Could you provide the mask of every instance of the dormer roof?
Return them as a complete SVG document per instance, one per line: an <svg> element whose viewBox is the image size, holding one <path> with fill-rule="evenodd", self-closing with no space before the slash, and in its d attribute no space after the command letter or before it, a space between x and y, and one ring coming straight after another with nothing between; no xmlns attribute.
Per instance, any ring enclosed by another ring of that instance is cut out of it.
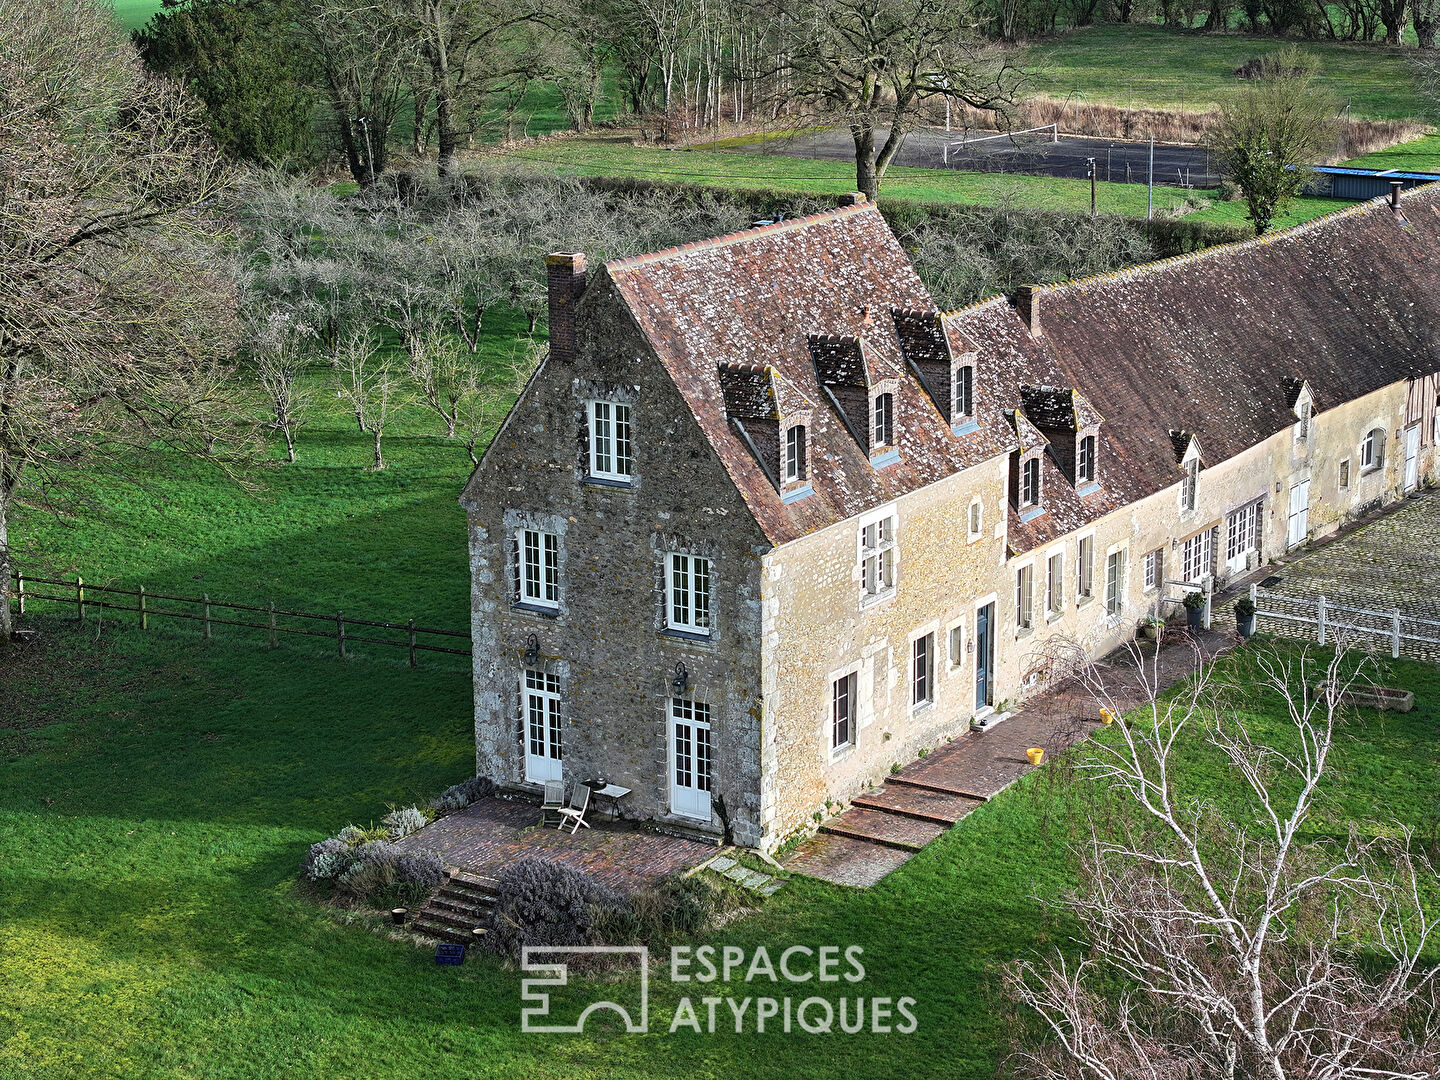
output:
<svg viewBox="0 0 1440 1080"><path fill-rule="evenodd" d="M1033 450L1048 446L1048 440L1036 425L1029 420L1023 412L1017 409L1006 410L1006 416L1016 437L1018 452L1023 455Z"/></svg>
<svg viewBox="0 0 1440 1080"><path fill-rule="evenodd" d="M1021 385L1020 391L1023 408L1026 416L1041 430L1078 432L1102 423L1101 416L1078 391L1063 387Z"/></svg>

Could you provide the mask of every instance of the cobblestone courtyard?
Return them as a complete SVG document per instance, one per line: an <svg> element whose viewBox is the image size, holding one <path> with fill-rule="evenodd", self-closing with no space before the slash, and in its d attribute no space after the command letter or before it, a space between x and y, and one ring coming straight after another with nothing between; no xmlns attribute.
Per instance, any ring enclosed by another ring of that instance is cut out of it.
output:
<svg viewBox="0 0 1440 1080"><path fill-rule="evenodd" d="M1328 603L1383 612L1398 609L1404 616L1440 622L1440 493L1422 493L1410 497L1404 505L1336 538L1297 553L1268 572L1280 578L1271 591L1311 601L1323 595ZM1440 647L1406 642L1405 654L1440 662ZM1301 636L1300 627L1288 627L1278 620L1261 618L1260 630ZM1376 636L1367 640L1378 651L1389 646ZM1440 625L1433 636L1440 637Z"/></svg>

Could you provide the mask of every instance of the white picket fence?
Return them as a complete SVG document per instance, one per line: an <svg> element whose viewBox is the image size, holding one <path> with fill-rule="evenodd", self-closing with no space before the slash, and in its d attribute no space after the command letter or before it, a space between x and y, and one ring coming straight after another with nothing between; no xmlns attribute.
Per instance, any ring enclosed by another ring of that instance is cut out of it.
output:
<svg viewBox="0 0 1440 1080"><path fill-rule="evenodd" d="M1339 604L1323 595L1304 597L1262 589L1252 583L1250 593L1259 620L1270 620L1273 624L1265 627L1257 621L1257 629L1315 640L1320 645L1343 642L1346 646L1378 649L1387 645L1392 658L1399 658L1402 654L1428 660L1440 658L1440 621L1407 614L1396 608L1384 611Z"/></svg>

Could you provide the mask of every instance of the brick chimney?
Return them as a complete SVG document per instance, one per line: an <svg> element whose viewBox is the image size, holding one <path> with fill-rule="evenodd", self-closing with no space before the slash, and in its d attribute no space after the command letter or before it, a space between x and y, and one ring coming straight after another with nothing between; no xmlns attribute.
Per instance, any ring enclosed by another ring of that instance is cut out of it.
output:
<svg viewBox="0 0 1440 1080"><path fill-rule="evenodd" d="M1040 316L1040 299L1042 292L1042 286L1028 284L1018 287L1014 303L1017 313L1026 327L1032 338L1039 339L1042 335Z"/></svg>
<svg viewBox="0 0 1440 1080"><path fill-rule="evenodd" d="M585 290L587 262L584 253L553 253L546 256L547 286L550 353L553 359L568 362L574 360L577 349L575 305Z"/></svg>
<svg viewBox="0 0 1440 1080"><path fill-rule="evenodd" d="M862 192L857 191L844 194L839 197L838 207L843 207L856 206L861 205L867 202L867 196Z"/></svg>
<svg viewBox="0 0 1440 1080"><path fill-rule="evenodd" d="M1400 200L1401 192L1404 186L1402 181L1393 180L1389 182L1390 189L1389 206L1397 215L1400 211Z"/></svg>

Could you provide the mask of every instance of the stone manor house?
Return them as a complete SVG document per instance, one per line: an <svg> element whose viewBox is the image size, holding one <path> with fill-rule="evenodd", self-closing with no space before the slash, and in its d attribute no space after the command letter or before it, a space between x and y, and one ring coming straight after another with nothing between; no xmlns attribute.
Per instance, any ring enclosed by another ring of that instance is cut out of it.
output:
<svg viewBox="0 0 1440 1080"><path fill-rule="evenodd" d="M840 209L588 269L578 253L548 257L551 347L463 492L470 523L477 771L513 788L602 778L629 788L624 813L772 850L832 802L845 802L904 762L1036 689L1035 658L1048 638L1064 633L1100 655L1134 636L1140 618L1179 615L1183 583L1222 582L1434 479L1440 378L1440 185L1360 205L1281 234L940 313L876 208L857 196Z"/></svg>

